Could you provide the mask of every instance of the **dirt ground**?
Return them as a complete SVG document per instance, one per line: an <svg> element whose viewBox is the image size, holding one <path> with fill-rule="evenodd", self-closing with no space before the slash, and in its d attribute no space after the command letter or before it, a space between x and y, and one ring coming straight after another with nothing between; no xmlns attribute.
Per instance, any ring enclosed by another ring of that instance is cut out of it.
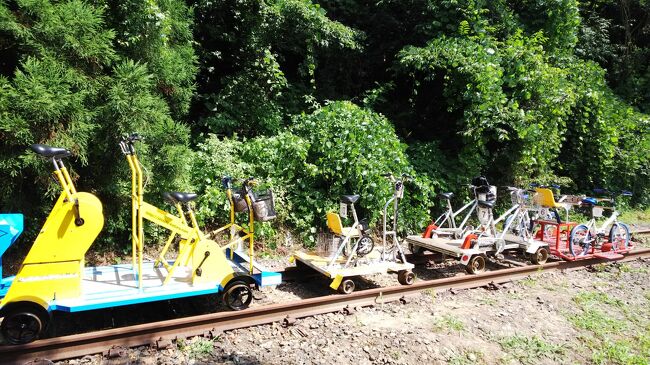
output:
<svg viewBox="0 0 650 365"><path fill-rule="evenodd" d="M600 265L580 270L539 274L492 290L483 288L453 292L423 292L406 304L395 303L360 309L352 315L329 314L298 320L294 326L284 328L277 323L227 332L214 339L196 337L176 342L172 348L159 351L145 347L130 349L125 358L107 359L97 355L66 361L60 364L356 364L412 364L420 362L430 364L650 364L650 260L629 263ZM274 302L295 300L326 293L325 286L317 278L306 284L288 283L263 291L257 305ZM380 277L363 282L368 287L391 284L392 278Z"/></svg>

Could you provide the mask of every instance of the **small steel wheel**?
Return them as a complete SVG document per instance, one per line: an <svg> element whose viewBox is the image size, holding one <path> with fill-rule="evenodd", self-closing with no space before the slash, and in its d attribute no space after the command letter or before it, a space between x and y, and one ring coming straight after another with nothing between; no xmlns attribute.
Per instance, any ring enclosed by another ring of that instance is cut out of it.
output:
<svg viewBox="0 0 650 365"><path fill-rule="evenodd" d="M228 284L225 289L223 293L223 301L226 306L230 309L236 311L246 309L251 303L253 298L253 294L249 284L241 280L237 280Z"/></svg>
<svg viewBox="0 0 650 365"><path fill-rule="evenodd" d="M537 249L535 253L531 254L530 259L533 264L540 265L546 263L547 260L549 256L549 254L548 250L544 247L541 247Z"/></svg>
<svg viewBox="0 0 650 365"><path fill-rule="evenodd" d="M10 310L6 313L0 327L0 330L5 341L11 344L23 344L31 342L38 339L44 328L47 323L47 319L39 315L30 309L16 308L17 309Z"/></svg>
<svg viewBox="0 0 650 365"><path fill-rule="evenodd" d="M341 283L338 288L338 292L342 294L351 294L355 289L355 284L353 280L349 279L344 279Z"/></svg>
<svg viewBox="0 0 650 365"><path fill-rule="evenodd" d="M414 283L415 279L415 275L413 272L406 270L402 270L398 272L398 282L403 285L411 285Z"/></svg>
<svg viewBox="0 0 650 365"><path fill-rule="evenodd" d="M470 274L476 274L484 272L486 268L486 262L485 258L481 255L475 255L470 258L470 259L466 267L466 271Z"/></svg>

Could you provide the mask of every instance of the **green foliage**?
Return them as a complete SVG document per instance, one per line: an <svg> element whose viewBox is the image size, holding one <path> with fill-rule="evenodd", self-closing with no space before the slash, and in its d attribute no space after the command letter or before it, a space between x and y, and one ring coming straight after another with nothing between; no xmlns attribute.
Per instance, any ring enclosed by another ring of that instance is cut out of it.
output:
<svg viewBox="0 0 650 365"><path fill-rule="evenodd" d="M201 58L198 79L200 95L195 115L200 121L197 126L198 131L230 135L234 132L244 136L266 135L278 133L289 121L288 114L298 113L310 106L316 84L315 75L321 53L357 48L357 32L328 18L323 8L309 0L274 0L270 1L248 0L218 0L214 1L191 1L198 21L195 33Z"/></svg>
<svg viewBox="0 0 650 365"><path fill-rule="evenodd" d="M412 169L404 152L405 146L398 140L390 123L382 116L347 102L334 102L311 113L296 116L291 130L269 138L261 137L241 142L231 139L219 140L214 134L201 144L196 159L195 171L201 172L194 180L209 201L200 204L204 212L209 213L225 202L225 195L221 192L221 199L212 199L218 195L219 176L227 175L242 177L250 175L255 176L273 188L277 198L276 205L280 222L297 229L308 242L314 242L316 231L324 228L324 217L328 211L337 209L340 195L356 193L362 196L357 206L363 217L368 217L373 222L378 222L385 201L392 196L392 185L380 175L391 171L395 174L411 173ZM409 229L418 229L428 216L430 184L427 178L417 178L414 184L409 184L402 207L402 222L409 222Z"/></svg>
<svg viewBox="0 0 650 365"><path fill-rule="evenodd" d="M648 40L650 6L647 1L506 0L413 0L362 2L347 0L180 0L58 1L0 0L0 176L4 181L0 201L5 210L21 211L30 217L26 242L39 228L45 213L58 190L49 177L49 165L26 150L29 144L40 142L71 148L73 177L80 188L100 195L107 218L103 242L128 242L129 170L115 143L122 134L137 131L146 137L139 147L147 176L147 200L160 204L161 191L197 189L200 193L199 216L204 224L217 224L228 216L221 176L257 177L276 191L279 220L262 228L265 235L275 235L278 227L296 229L309 241L323 227L325 211L336 208L340 194L360 193L359 211L377 224L383 203L391 194L391 187L381 173L410 173L416 179L407 185L401 208L401 233L419 232L428 219L434 191L445 190L467 195L466 184L477 174L486 174L493 184L525 184L531 181L562 182L564 192L582 193L596 186L633 190L632 207L650 205L650 116L650 47Z"/></svg>
<svg viewBox="0 0 650 365"><path fill-rule="evenodd" d="M60 189L51 179L51 165L26 149L32 143L43 143L69 148L75 156L67 160L79 189L97 193L103 202L106 219L105 230L99 240L118 246L127 243L130 210L125 208L129 204L130 184L129 169L116 144L123 133L140 132L147 140L140 148L147 175L148 200L160 201L160 191L171 188L183 188L188 183L189 130L171 116L179 116L189 109L189 99L193 92L194 58L189 30L190 18L183 3L172 1L163 2L156 16L171 20L169 25L134 25L137 19L148 18L153 2L148 3L149 8L110 2L115 8L75 0L58 2L42 1L0 2L0 73L0 173L4 182L0 199L4 209L23 212L30 219L24 242L28 243L41 225L44 217ZM162 82L171 85L175 92L169 93L160 88ZM118 19L117 9L126 9L127 19ZM167 29L168 41L158 41L162 29ZM127 41L125 34L137 30L137 35ZM181 28L180 24L186 24L184 39ZM167 60L165 54L176 54ZM110 25L119 25L115 31ZM42 200L45 194L50 200Z"/></svg>
<svg viewBox="0 0 650 365"><path fill-rule="evenodd" d="M649 159L648 148L648 117L635 111L620 101L606 85L604 71L594 63L581 60L573 55L580 23L577 2L531 2L516 11L499 3L489 5L476 1L465 1L466 8L452 9L447 1L438 5L455 14L458 27L440 34L423 47L406 46L399 54L398 74L414 79L409 101L416 111L426 106L424 117L412 113L406 115L423 121L408 124L421 141L420 131L434 141L443 154L460 157L460 163L471 171L487 173L496 183L525 183L532 180L570 180L573 190L584 191L596 186L608 186L615 189L633 188L637 195L636 202L646 203ZM426 120L440 118L432 115L433 110L446 113L448 119L457 119L456 123L445 122L443 132L440 136L424 131ZM426 88L442 87L441 100L434 108L419 96L434 94ZM447 141L449 137L461 135L463 139L452 144ZM549 18L543 23L536 21L540 12ZM387 93L401 94L405 90L394 90ZM495 19L508 21L499 24Z"/></svg>

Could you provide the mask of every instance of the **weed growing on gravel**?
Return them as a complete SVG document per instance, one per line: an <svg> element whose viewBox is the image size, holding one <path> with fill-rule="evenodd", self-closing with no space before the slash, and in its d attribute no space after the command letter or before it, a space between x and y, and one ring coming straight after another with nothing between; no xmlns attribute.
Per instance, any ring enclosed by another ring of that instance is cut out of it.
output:
<svg viewBox="0 0 650 365"><path fill-rule="evenodd" d="M483 357L483 353L479 351L469 350L471 351L463 351L463 353L447 358L447 364L452 365L474 365L478 363L484 363Z"/></svg>
<svg viewBox="0 0 650 365"><path fill-rule="evenodd" d="M628 340L618 340L613 342L606 342L602 348L596 350L592 357L592 362L599 365L602 364L638 365L645 365L649 364L650 352L635 354L634 347L637 345Z"/></svg>
<svg viewBox="0 0 650 365"><path fill-rule="evenodd" d="M648 268L644 267L633 267L628 264L624 263L619 266L620 273L621 272L625 273L642 274L646 274L649 272Z"/></svg>
<svg viewBox="0 0 650 365"><path fill-rule="evenodd" d="M423 291L424 294L429 296L431 299L431 300L435 302L435 301L437 294L436 290L434 289L427 289Z"/></svg>
<svg viewBox="0 0 650 365"><path fill-rule="evenodd" d="M548 358L554 361L560 362L564 356L565 350L563 346L559 344L552 344L548 343L538 336L529 337L519 336L512 336L501 339L499 342L504 351L508 352L508 356L513 358L523 365L530 365L539 363L540 358Z"/></svg>
<svg viewBox="0 0 650 365"><path fill-rule="evenodd" d="M650 365L650 335L648 329L649 324L639 314L646 310L644 306L631 306L618 299L604 293L596 291L584 291L576 295L573 299L581 313L568 313L564 314L573 325L578 329L586 330L590 332L579 336L578 341L583 344L590 353L591 359L594 364L615 364ZM619 320L611 316L612 309L616 309L624 314L627 320ZM644 293L649 300L648 293Z"/></svg>
<svg viewBox="0 0 650 365"><path fill-rule="evenodd" d="M554 280L548 281L543 282L542 287L544 289L550 291L557 291L563 289L568 289L569 285L568 281L564 276L563 278Z"/></svg>
<svg viewBox="0 0 650 365"><path fill-rule="evenodd" d="M181 339L177 342L177 346L182 352L187 354L191 358L195 358L207 355L212 354L214 349L214 340L199 337L189 343L185 340Z"/></svg>
<svg viewBox="0 0 650 365"><path fill-rule="evenodd" d="M589 309L585 309L580 315L569 317L568 319L575 327L593 332L597 336L604 339L608 333L618 333L627 327L624 322L613 319L605 314L602 310L591 308Z"/></svg>
<svg viewBox="0 0 650 365"><path fill-rule="evenodd" d="M583 308L587 308L600 307L604 304L613 306L617 308L623 308L624 305L622 301L616 298L614 298L605 293L597 291L582 291L573 298L576 303Z"/></svg>
<svg viewBox="0 0 650 365"><path fill-rule="evenodd" d="M521 280L520 282L523 286L531 288L536 287L538 284L538 278L534 278L530 276Z"/></svg>
<svg viewBox="0 0 650 365"><path fill-rule="evenodd" d="M445 329L459 332L465 329L464 323L455 317L451 315L446 315L441 318L437 320L435 326L434 324L434 329L439 330Z"/></svg>
<svg viewBox="0 0 650 365"><path fill-rule="evenodd" d="M400 356L400 353L396 351L394 351L390 353L391 358L394 360L399 360Z"/></svg>
<svg viewBox="0 0 650 365"><path fill-rule="evenodd" d="M493 306L497 303L496 299L488 297L483 297L485 298L481 298L480 301L482 303L489 306Z"/></svg>

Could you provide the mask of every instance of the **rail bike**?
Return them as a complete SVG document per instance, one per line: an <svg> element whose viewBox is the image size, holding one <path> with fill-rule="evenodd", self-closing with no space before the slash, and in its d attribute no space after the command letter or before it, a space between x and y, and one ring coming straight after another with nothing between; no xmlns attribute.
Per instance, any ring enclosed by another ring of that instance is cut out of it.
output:
<svg viewBox="0 0 650 365"><path fill-rule="evenodd" d="M430 224L421 236L415 235L408 236L406 240L413 253L419 254L425 250L440 254L443 260L450 259L455 260L465 266L467 273L476 274L483 272L486 268L486 260L491 259L499 261L504 261L504 253L513 253L521 255L536 264L541 264L545 263L549 255L548 243L535 239L530 235L528 227L530 221L528 195L526 190L513 187L506 188L511 197L512 206L496 219L492 211L496 202L497 188L489 184L485 177L476 177L472 182L471 189L474 194L473 206L476 217L479 223L477 227L462 230L460 236L457 228L445 229L445 227L432 229ZM451 223L453 223L453 214L446 213L446 216L452 218ZM497 229L497 225L503 225L501 229ZM446 232L451 232L455 234L450 236ZM463 226L468 218L464 218ZM451 206L448 202L448 212Z"/></svg>
<svg viewBox="0 0 650 365"><path fill-rule="evenodd" d="M254 242L256 222L270 221L276 217L272 190L255 191L256 179L237 180L226 176L221 181L229 206L229 221L211 232L204 232L198 224L194 206L197 194L186 192L165 192L164 199L177 213L171 213L144 200L144 172L135 147L142 139L134 134L120 139L119 146L131 172L131 263L92 267L85 267L84 256L102 230L104 223L102 203L94 194L78 191L64 163L72 154L66 149L37 144L31 146L32 151L51 162L61 193L15 276L0 279L0 332L5 342L12 344L26 343L41 337L55 311L76 312L218 293L226 307L236 311L247 308L253 299L253 289L282 283L282 274L268 270L255 261ZM534 264L543 264L550 257L566 260L579 260L589 258L616 259L633 249L628 226L617 220L616 199L632 195L627 191L616 192L600 189L595 192L608 198L596 198L581 196L555 196L550 186L535 185L528 189L506 186L512 205L496 218L494 212L498 189L482 177L474 178L470 187L474 198L454 212L451 193L438 194L446 202L446 211L419 235L410 235L401 241L398 236L399 205L404 195L404 183L411 177L385 174L394 190L384 204L380 241L375 243L367 221L359 218L355 207L360 195L345 195L340 198L339 212L329 212L326 216L327 225L334 236L329 252L295 251L290 259L297 266L310 269L328 278L330 288L349 295L356 289L356 278L376 274L396 274L399 284L410 285L415 281L414 265L408 262L401 245L406 244L414 254L430 251L461 263L471 275L485 271L487 260L505 263L504 254L515 254ZM24 228L22 214L0 214L0 258L19 237ZM144 260L145 223L154 225L169 232L166 241L153 260ZM569 209L577 206L588 208L592 219L582 225L569 220ZM352 225L345 227L342 220L351 215ZM567 215L559 215L558 208L564 209ZM457 225L456 216L464 217Z"/></svg>
<svg viewBox="0 0 650 365"><path fill-rule="evenodd" d="M334 252L309 252L299 251L294 253L290 260L300 266L314 270L320 273L331 280L330 287L342 294L350 294L356 289L355 277L377 274L386 274L397 273L399 284L410 285L416 280L412 270L415 266L407 261L397 235L397 225L399 209L399 201L403 198L404 190L404 181L410 177L403 175L399 179L390 174L383 175L390 180L393 186L393 196L386 201L383 211L383 219L382 242L381 246L376 246L367 231L367 224L359 220L354 204L360 199L360 195L345 195L340 198L340 213L332 212L327 212L327 225L339 242ZM341 217L347 217L349 206L352 215L353 223L351 227L343 227ZM388 207L392 204L392 218L388 218ZM392 228L388 230L388 222L392 223Z"/></svg>
<svg viewBox="0 0 650 365"><path fill-rule="evenodd" d="M564 260L571 261L593 258L610 259L619 259L624 254L630 251L633 247L630 241L630 231L628 226L617 219L619 214L616 208L616 199L620 197L628 197L632 195L629 191L614 192L604 189L594 189L595 194L610 196L606 198L598 198L582 196L574 196L567 200L568 204L585 208L589 211L591 219L583 224L566 220L567 221L536 220L537 227L536 238L549 243L552 255ZM540 202L541 206L558 206L550 189L538 188L541 194ZM599 226L597 220L604 217L604 211L610 211L609 215ZM601 205L608 202L609 206Z"/></svg>
<svg viewBox="0 0 650 365"><path fill-rule="evenodd" d="M32 151L51 161L61 193L15 276L3 278L0 291L0 331L5 341L11 344L27 343L37 339L43 332L51 318L50 314L55 311L78 312L126 305L220 293L225 305L234 311L246 308L253 299L252 288L268 284L265 273L256 271L250 254L250 267L240 255L238 260L230 259L228 250L207 237L199 227L193 208L193 201L199 196L186 192L169 192L164 194L167 201L176 208L178 214L173 214L144 201L143 170L134 146L141 138L134 134L121 139L119 145L131 171L131 238L132 263L92 267L84 267L84 256L101 231L104 224L104 217L101 202L95 195L77 190L63 161L72 155L67 149L37 144L31 146ZM156 261L145 261L143 255L145 244L144 226L146 221L169 231L169 236ZM0 246L4 250L15 241L22 230L22 217L4 215L0 222L0 231L9 233L2 236ZM177 245L177 256L171 260L165 257L171 244ZM271 283L279 282L278 273L273 273ZM255 202L247 199L251 211L255 210Z"/></svg>

